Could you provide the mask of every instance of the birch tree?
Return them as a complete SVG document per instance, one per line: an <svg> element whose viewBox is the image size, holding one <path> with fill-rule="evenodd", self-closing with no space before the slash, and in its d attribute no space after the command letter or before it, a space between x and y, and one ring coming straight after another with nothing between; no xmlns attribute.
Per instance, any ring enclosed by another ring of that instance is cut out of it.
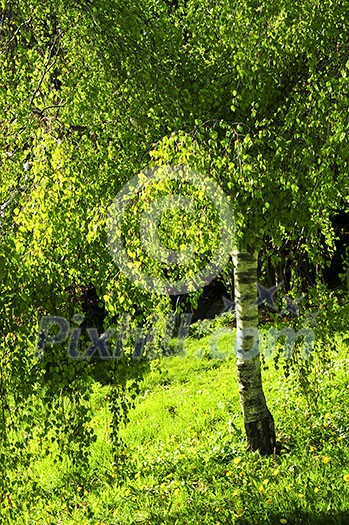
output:
<svg viewBox="0 0 349 525"><path fill-rule="evenodd" d="M195 164L218 181L233 201L236 232L234 258L235 292L237 315L237 360L240 396L249 450L269 454L275 451L275 434L273 418L267 406L262 387L258 338L257 279L257 261L265 238L269 238L276 251L286 239L302 239L303 248L313 260L320 260L325 245L329 250L334 243L330 217L348 198L348 114L347 110L348 84L348 5L344 2L334 4L328 0L319 4L310 1L299 3L283 2L231 2L227 0L219 3L190 1L177 3L171 10L171 19L183 35L178 64L173 73L173 84L183 86L181 99L173 100L173 110L182 115L182 127L199 146L201 158ZM194 151L186 144L188 155L195 156ZM166 154L167 162L177 157ZM185 147L178 141L178 149Z"/></svg>
<svg viewBox="0 0 349 525"><path fill-rule="evenodd" d="M5 87L0 96L3 129L1 167L1 230L2 310L14 313L2 331L27 333L42 306L71 313L76 289L92 281L112 318L124 312L143 318L159 306L168 308L169 299L144 292L118 272L105 244L105 210L125 182L146 166L184 161L216 181L231 200L235 224L235 279L237 299L238 367L241 398L249 449L272 453L275 443L273 423L262 389L258 351L256 289L257 252L261 256L265 237L276 251L285 239L300 239L311 257L318 258L323 245L332 246L331 215L348 197L348 3L344 1L270 1L195 0L128 2L98 0L71 7L58 0L49 4L13 0L2 5L1 82ZM152 269L158 278L173 269L153 265ZM150 260L142 258L136 263L147 266ZM14 300L19 289L25 301ZM157 150L157 159L150 156L151 150Z"/></svg>
<svg viewBox="0 0 349 525"><path fill-rule="evenodd" d="M256 300L257 292L256 280L257 274L258 253L252 249L243 250L235 249L233 254L234 264L236 319L236 331L237 365L239 385L239 392L248 446L252 450L258 450L263 454L274 453L276 442L273 416L268 409L262 386L261 369L259 351L258 322L258 308Z"/></svg>

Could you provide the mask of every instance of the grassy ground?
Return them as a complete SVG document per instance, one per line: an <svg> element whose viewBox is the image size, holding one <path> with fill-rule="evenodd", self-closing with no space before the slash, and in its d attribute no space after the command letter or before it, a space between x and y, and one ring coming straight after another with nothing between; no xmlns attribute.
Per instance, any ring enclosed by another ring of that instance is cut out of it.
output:
<svg viewBox="0 0 349 525"><path fill-rule="evenodd" d="M93 399L95 416L93 422L99 437L91 452L90 466L83 477L74 477L74 470L66 458L57 463L54 453L39 459L23 473L23 494L28 479L34 480L40 489L34 499L28 492L28 503L20 515L15 512L15 495L9 494L0 512L2 523L28 525L61 525L192 524L315 524L349 524L349 355L347 347L339 337L325 364L322 358L323 349L318 345L311 362L300 361L291 368L280 358L270 357L265 362L263 373L265 390L269 407L275 418L278 440L282 446L281 453L272 457L262 457L257 453L246 453L236 377L233 336L231 331L220 335L219 350L231 349L226 359L211 358L209 350L212 334L186 343L186 356L165 358L152 361L151 370L143 380L135 408L130 413L130 422L121 432L126 445L121 468L112 463L107 411L104 403L107 387L95 387Z"/></svg>

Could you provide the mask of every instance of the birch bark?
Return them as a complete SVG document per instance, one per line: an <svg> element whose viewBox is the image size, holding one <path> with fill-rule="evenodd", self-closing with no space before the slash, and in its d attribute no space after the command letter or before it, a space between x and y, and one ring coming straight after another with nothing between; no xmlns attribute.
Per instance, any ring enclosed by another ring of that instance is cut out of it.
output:
<svg viewBox="0 0 349 525"><path fill-rule="evenodd" d="M235 290L237 337L237 364L240 400L246 433L248 450L257 451L265 455L275 453L275 434L273 417L268 408L262 386L259 346L258 325L257 287L257 274L258 254L253 248L241 250L235 248L233 254Z"/></svg>

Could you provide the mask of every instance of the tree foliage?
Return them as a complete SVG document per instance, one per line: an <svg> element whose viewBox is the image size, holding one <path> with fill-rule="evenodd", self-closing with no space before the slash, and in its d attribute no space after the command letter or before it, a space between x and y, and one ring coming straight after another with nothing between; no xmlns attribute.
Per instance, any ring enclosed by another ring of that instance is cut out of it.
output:
<svg viewBox="0 0 349 525"><path fill-rule="evenodd" d="M33 360L39 320L42 315L60 315L70 318L81 310L81 291L92 285L107 312L109 324L115 324L124 311L130 314L134 324L170 307L170 298L139 289L116 268L107 245L105 229L109 205L126 182L142 170L167 164L186 164L215 179L231 198L239 243L261 247L266 239L276 251L286 239L302 239L303 247L316 260L323 246L332 247L331 214L348 201L348 5L344 0L304 1L214 1L180 0L173 2L149 0L142 2L54 0L48 3L20 0L2 0L0 12L1 26L0 83L1 135L0 238L1 380L3 429L9 427L15 405L26 407L29 426L32 415L25 400L43 384L47 390L81 389L81 377L90 377L79 362L73 374L63 347L61 365L51 353L41 365ZM164 242L180 243L183 213L177 210L164 221ZM146 255L140 264L150 264L155 275L161 276L174 270L152 262ZM201 246L215 242L209 234L199 235L194 226L189 234L200 237ZM137 243L131 231L126 240L131 253ZM197 224L206 224L202 204ZM217 221L212 211L209 222L213 231ZM52 381L45 382L51 366ZM135 203L134 226L139 212ZM151 190L142 203L152 198Z"/></svg>

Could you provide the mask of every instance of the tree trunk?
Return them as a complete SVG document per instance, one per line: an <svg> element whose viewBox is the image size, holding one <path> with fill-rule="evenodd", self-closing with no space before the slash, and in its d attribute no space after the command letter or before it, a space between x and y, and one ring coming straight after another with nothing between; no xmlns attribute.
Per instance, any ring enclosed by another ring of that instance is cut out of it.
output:
<svg viewBox="0 0 349 525"><path fill-rule="evenodd" d="M247 449L253 451L258 451L265 455L275 453L275 439L274 420L267 406L262 386L259 348L258 325L257 284L257 271L258 253L252 249L240 250L236 248L233 253L235 290L237 337L237 364L240 400L242 409L247 440Z"/></svg>

